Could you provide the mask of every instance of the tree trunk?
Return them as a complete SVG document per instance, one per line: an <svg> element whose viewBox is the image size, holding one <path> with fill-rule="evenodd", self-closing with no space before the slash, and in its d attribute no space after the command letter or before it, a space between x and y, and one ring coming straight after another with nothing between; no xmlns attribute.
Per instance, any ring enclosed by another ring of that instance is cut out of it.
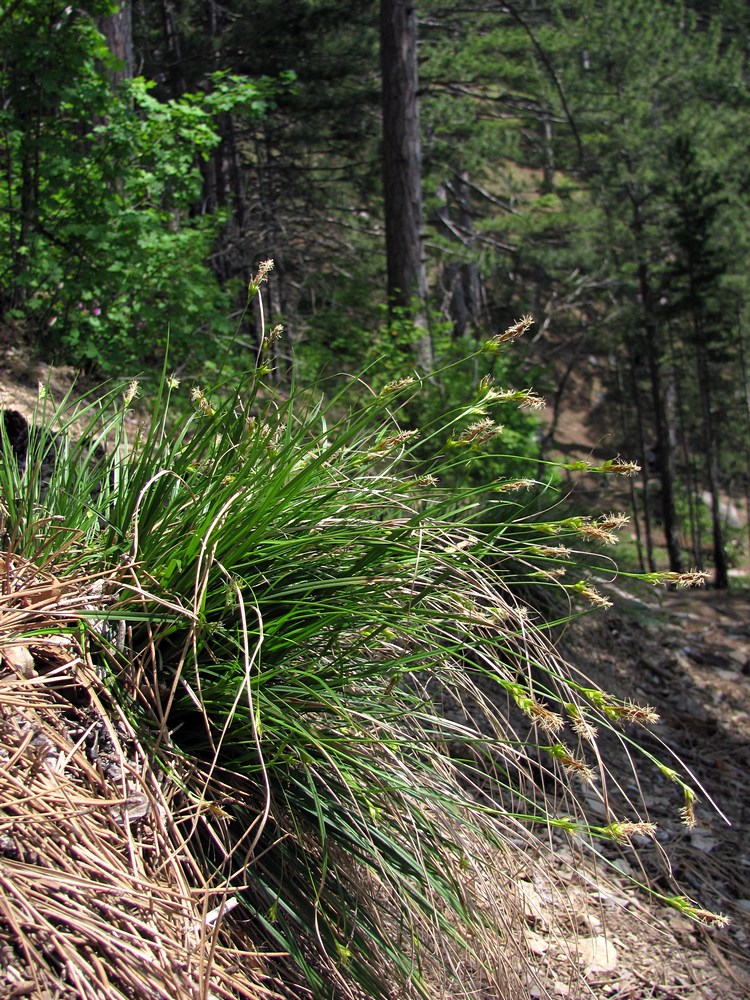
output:
<svg viewBox="0 0 750 1000"><path fill-rule="evenodd" d="M662 341L654 308L654 297L647 263L639 251L638 268L638 283L642 322L642 345L645 355L650 382L656 443L656 467L660 484L661 502L661 511L670 571L682 573L684 569L678 534L678 527L674 496L674 472L673 443L662 370L661 345ZM636 247L645 246L644 230L639 202L632 189L630 195L632 211L631 224Z"/></svg>
<svg viewBox="0 0 750 1000"><path fill-rule="evenodd" d="M648 317L644 317L647 348L647 356L650 379L656 439L656 466L660 484L661 502L661 511L670 571L681 573L684 569L679 541L674 496L673 447L662 375L655 324Z"/></svg>
<svg viewBox="0 0 750 1000"><path fill-rule="evenodd" d="M636 401L638 439L639 443L639 453L643 467L643 457L644 451L642 429L637 392L631 390L636 381L633 377L632 362L628 365L629 383L626 387L621 365L617 363L615 367L615 371L617 382L620 425L623 442L632 440L630 421L632 414L632 401ZM638 560L641 573L646 573L646 564L644 558L643 541L641 527L641 511L634 479L629 477L628 482ZM644 522L648 512L647 504L644 503ZM653 552L649 548L649 556L653 564Z"/></svg>
<svg viewBox="0 0 750 1000"><path fill-rule="evenodd" d="M418 364L428 372L432 366L432 353L426 313L426 276L424 258L423 211L421 184L421 149L419 125L416 9L413 0L381 0L380 9L383 128L383 171L389 318L394 319L404 315L412 320L418 333L416 347Z"/></svg>
<svg viewBox="0 0 750 1000"><path fill-rule="evenodd" d="M629 377L632 399L635 409L636 424L643 490L642 503L647 565L650 572L655 572L656 568L654 556L653 536L649 492L649 464L644 430L640 391L634 358L631 353L629 360ZM643 559L639 549L639 554L642 565Z"/></svg>
<svg viewBox="0 0 750 1000"><path fill-rule="evenodd" d="M744 400L744 422L745 426L744 445L745 462L744 481L746 524L746 531L748 535L748 548L750 552L750 382L748 378L747 355L745 344L745 331L742 313L738 307L737 316L738 340L743 400Z"/></svg>
<svg viewBox="0 0 750 1000"><path fill-rule="evenodd" d="M133 45L132 6L131 0L122 0L117 11L98 19L98 28L105 38L110 53L119 61L120 65L115 69L110 70L109 76L114 86L132 77L134 72Z"/></svg>
<svg viewBox="0 0 750 1000"><path fill-rule="evenodd" d="M162 59L165 69L166 80L171 96L178 97L187 91L186 81L184 71L181 35L177 23L177 18L172 0L161 0L160 9L165 55Z"/></svg>
<svg viewBox="0 0 750 1000"><path fill-rule="evenodd" d="M549 107L545 107L542 116L543 138L543 151L542 155L543 165L543 179L541 189L542 193L548 193L554 191L555 161L553 135L553 127L551 113Z"/></svg>
<svg viewBox="0 0 750 1000"><path fill-rule="evenodd" d="M696 316L695 324L696 361L704 436L706 484L710 495L710 505L712 525L712 543L714 567L714 586L718 589L727 589L729 585L728 566L722 520L719 475L718 446L715 423L712 407L709 364L704 347L705 332Z"/></svg>
<svg viewBox="0 0 750 1000"><path fill-rule="evenodd" d="M443 269L443 284L444 294L442 311L453 321L453 336L457 338L481 328L484 298L480 274L476 264L469 260L463 263L447 263ZM475 244L474 225L468 171L456 172L454 179L441 186L440 192L445 204L436 212L436 221L448 237L459 242L471 254ZM455 205L455 218L452 210Z"/></svg>
<svg viewBox="0 0 750 1000"><path fill-rule="evenodd" d="M668 325L668 329L671 375L675 392L677 419L677 438L681 454L683 477L686 494L691 547L694 565L698 570L703 568L702 541L699 520L700 499L694 460L694 448L691 449L686 408L687 390L683 383L677 356L672 326Z"/></svg>

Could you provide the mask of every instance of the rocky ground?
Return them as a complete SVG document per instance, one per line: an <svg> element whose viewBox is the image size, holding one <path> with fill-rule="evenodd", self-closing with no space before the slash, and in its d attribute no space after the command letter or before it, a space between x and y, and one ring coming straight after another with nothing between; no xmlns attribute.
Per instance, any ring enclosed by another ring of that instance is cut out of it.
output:
<svg viewBox="0 0 750 1000"><path fill-rule="evenodd" d="M645 746L669 764L668 750L694 775L694 785L700 786L695 828L689 829L680 821L681 796L677 787L644 766L640 788L635 788L626 759L622 757L622 784L633 799L640 795L647 807L641 818L658 824L655 840L642 839L638 855L628 849L610 856L619 869L668 895L681 891L707 910L730 918L726 927L703 926L635 894L623 878L604 894L589 881L591 858L578 844L558 842L561 879L568 882L570 905L564 911L548 891L528 883L526 916L529 941L559 996L573 996L571 966L583 966L590 996L635 1000L732 1000L750 995L750 596L747 592L685 591L670 593L645 590L637 595L611 594L617 605L604 615L587 617L573 624L561 641L570 659L603 688L656 707L662 719ZM617 759L618 745L603 738L603 752L610 763ZM530 996L539 995L539 988L531 986Z"/></svg>
<svg viewBox="0 0 750 1000"><path fill-rule="evenodd" d="M593 997L674 1000L729 1000L750 996L750 591L739 583L750 575L750 556L740 544L732 591L722 592L710 589L668 591L639 584L625 592L602 581L597 584L615 604L609 612L589 615L573 623L560 641L566 656L603 689L655 707L662 719L644 745L667 764L669 752L692 773L699 796L694 829L680 823L680 790L644 768L640 789L630 780L632 798L643 798L649 820L657 824L656 839L642 843L639 859L625 851L613 860L626 874L646 880L666 896L681 892L708 910L729 917L727 928L696 925L675 911L655 906L625 890L629 902L600 900L575 873L571 878L582 915L568 922L573 932L556 951L572 953L572 962L584 963ZM547 410L551 454L568 460L610 457L618 451L618 433L607 413L599 360L593 355L579 359L552 413ZM590 477L571 483L577 509L592 511L630 508L624 484ZM545 934L541 943L552 976L565 968L555 960L555 944ZM623 774L631 774L629 762L612 740L604 750L622 763ZM560 342L557 368L562 368L571 348ZM573 850L573 872L582 862ZM566 983L561 977L558 991L565 996ZM602 941L605 924L609 946Z"/></svg>

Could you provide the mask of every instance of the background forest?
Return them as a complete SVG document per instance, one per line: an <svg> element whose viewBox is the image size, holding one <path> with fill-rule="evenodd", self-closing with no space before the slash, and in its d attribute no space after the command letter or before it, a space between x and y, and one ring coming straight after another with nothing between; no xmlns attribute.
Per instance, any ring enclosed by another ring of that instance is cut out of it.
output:
<svg viewBox="0 0 750 1000"><path fill-rule="evenodd" d="M257 305L244 312L246 288L261 259L276 262L263 294L268 323L285 326L273 360L279 381L358 369L376 360L383 375L440 365L526 312L535 316L535 335L511 360L515 381L530 380L556 405L546 436L521 426L515 448L526 453L553 440L557 408L580 380L597 382L597 431L643 467L632 493L640 567L653 570L662 544L671 570L711 563L718 586L728 585L730 535L739 525L726 495L748 497L750 459L746 337L748 232L748 10L736 0L694 3L623 0L452 4L424 0L417 10L392 0L380 4L383 25L400 16L394 33L380 32L378 5L354 0L233 1L181 0L116 4L98 0L84 9L51 0L25 0L4 5L0 17L3 170L0 182L0 302L6 322L23 322L45 356L104 374L160 365L168 335L172 360L180 372L205 371L227 350L239 371L256 357L260 325ZM415 58L397 63L404 38ZM403 115L402 133L382 129L387 126Z"/></svg>

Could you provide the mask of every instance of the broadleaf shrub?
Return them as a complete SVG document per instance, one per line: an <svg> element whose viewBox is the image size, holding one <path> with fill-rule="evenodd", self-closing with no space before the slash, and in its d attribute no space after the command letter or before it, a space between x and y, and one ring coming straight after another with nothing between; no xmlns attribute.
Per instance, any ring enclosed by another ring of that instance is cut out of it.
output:
<svg viewBox="0 0 750 1000"><path fill-rule="evenodd" d="M31 320L46 354L109 376L133 363L158 365L171 327L171 354L178 363L191 356L198 362L211 354L213 339L229 333L228 306L235 289L221 288L209 265L211 250L222 228L222 215L204 215L199 208L202 180L198 165L220 141L218 117L230 110L256 121L273 98L269 81L252 81L225 73L212 74L203 93L185 94L178 100L159 101L152 94L153 84L137 77L115 88L109 74L110 56L92 18L109 12L109 3L96 3L87 15L75 8L58 9L42 3L25 2L10 9L0 24L0 89L3 94L0 127L7 165L0 178L0 303L6 316Z"/></svg>

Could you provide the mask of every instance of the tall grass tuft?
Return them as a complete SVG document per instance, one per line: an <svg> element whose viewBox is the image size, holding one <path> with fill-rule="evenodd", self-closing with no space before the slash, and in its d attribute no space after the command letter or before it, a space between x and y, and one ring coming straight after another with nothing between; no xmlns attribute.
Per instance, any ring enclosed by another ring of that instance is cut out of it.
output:
<svg viewBox="0 0 750 1000"><path fill-rule="evenodd" d="M123 401L113 390L50 415L61 457L43 483L31 455L21 475L5 441L0 476L6 565L28 560L44 573L90 581L90 603L71 616L62 603L52 628L75 630L170 783L181 788L180 828L218 893L239 902L258 947L278 953L289 996L448 997L527 995L532 968L523 943L523 909L514 898L519 868L539 838L622 839L651 830L638 813L614 814L596 729L650 724L656 713L598 690L558 658L534 594L552 586L567 596L570 615L606 603L584 568L602 564L580 551L585 542L608 543L623 520L615 515L550 518L544 484L529 478L455 487L463 463L480 461L484 444L503 439L497 408L527 401L529 392L495 391L485 378L473 399L417 431L401 427L400 412L422 385L413 375L371 393L363 377L328 398L324 385L280 395L265 382L262 365L231 390L192 387L190 415L174 417L174 394L188 395L172 376L163 376L148 420L133 441L124 434L124 412L138 389L131 384ZM687 807L695 794L675 769L645 754L644 763L681 784ZM603 803L607 818L588 821L583 789ZM634 468L617 457L597 471L629 474Z"/></svg>

